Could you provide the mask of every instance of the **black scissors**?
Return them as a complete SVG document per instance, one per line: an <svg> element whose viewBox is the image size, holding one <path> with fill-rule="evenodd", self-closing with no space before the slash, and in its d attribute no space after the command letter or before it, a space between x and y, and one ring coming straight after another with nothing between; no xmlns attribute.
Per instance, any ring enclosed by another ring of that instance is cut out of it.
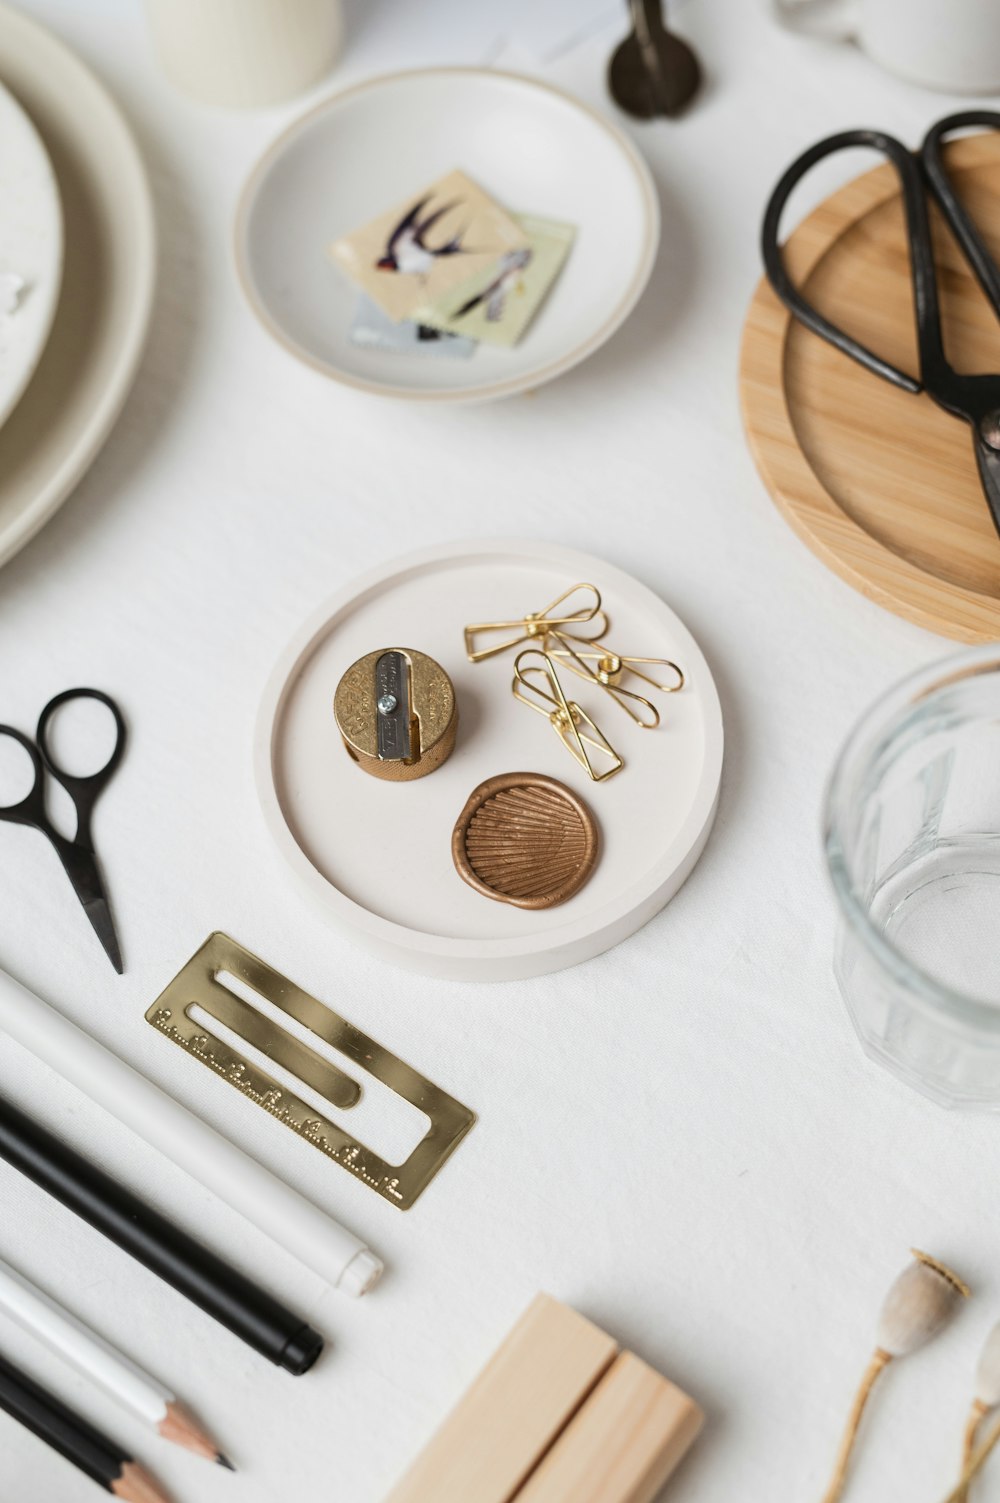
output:
<svg viewBox="0 0 1000 1503"><path fill-rule="evenodd" d="M29 754L34 770L34 782L26 797L14 805L0 806L0 820L28 826L42 832L51 842L96 933L115 970L121 975L123 968L118 942L91 835L91 817L96 801L118 767L125 749L126 727L119 708L108 695L98 690L80 687L61 692L46 705L39 718L35 741L13 727L0 724L0 734L16 741ZM109 708L116 726L116 743L106 764L94 773L80 777L66 772L53 759L47 739L52 718L62 705L77 699L93 699ZM74 840L68 840L53 825L46 811L45 774L51 775L68 793L76 810L77 825Z"/></svg>
<svg viewBox="0 0 1000 1503"><path fill-rule="evenodd" d="M949 181L942 156L944 137L969 126L1000 130L1000 112L973 110L950 115L932 126L916 154L887 132L865 129L847 131L821 140L791 164L774 190L765 213L762 234L763 263L772 288L797 320L872 372L911 394L925 392L944 410L970 425L981 484L996 527L1000 533L1000 374L963 375L955 371L945 356L927 198L931 194L999 321L1000 317L1000 271ZM833 325L808 302L787 275L778 241L779 220L792 189L815 164L838 151L858 146L874 148L890 159L900 179L909 246L920 368L918 378L900 370Z"/></svg>

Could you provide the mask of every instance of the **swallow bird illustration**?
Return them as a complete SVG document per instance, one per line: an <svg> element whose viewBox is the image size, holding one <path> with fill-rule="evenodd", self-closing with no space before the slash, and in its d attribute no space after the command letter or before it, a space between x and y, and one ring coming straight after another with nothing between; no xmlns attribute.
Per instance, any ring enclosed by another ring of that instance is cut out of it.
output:
<svg viewBox="0 0 1000 1503"><path fill-rule="evenodd" d="M455 319L463 317L485 302L487 321L495 323L501 321L504 315L508 294L514 290L524 269L532 259L532 249L525 248L508 252L500 259L498 273L491 283L458 309L454 315Z"/></svg>
<svg viewBox="0 0 1000 1503"><path fill-rule="evenodd" d="M462 253L465 249L461 243L462 231L443 245L433 247L426 244L425 237L428 231L457 205L451 202L420 219L431 200L426 197L413 206L394 228L388 240L384 254L376 263L377 270L426 276L438 258Z"/></svg>

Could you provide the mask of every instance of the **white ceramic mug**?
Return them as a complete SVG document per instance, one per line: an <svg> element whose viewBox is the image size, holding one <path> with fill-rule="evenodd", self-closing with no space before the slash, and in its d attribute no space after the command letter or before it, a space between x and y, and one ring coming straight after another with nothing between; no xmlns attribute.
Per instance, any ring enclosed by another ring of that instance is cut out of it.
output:
<svg viewBox="0 0 1000 1503"><path fill-rule="evenodd" d="M290 97L319 82L332 67L340 52L342 29L341 0L146 0L150 23L160 60L170 80L182 91L205 102L238 107L269 105Z"/></svg>
<svg viewBox="0 0 1000 1503"><path fill-rule="evenodd" d="M854 40L879 64L902 77L934 89L962 93L994 93L1000 91L1000 0L770 0L773 15L788 29L831 40Z"/></svg>

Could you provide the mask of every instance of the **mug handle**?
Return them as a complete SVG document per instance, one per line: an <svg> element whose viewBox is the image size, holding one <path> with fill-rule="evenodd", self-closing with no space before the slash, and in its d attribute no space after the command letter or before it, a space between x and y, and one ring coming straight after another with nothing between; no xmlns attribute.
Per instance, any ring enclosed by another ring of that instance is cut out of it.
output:
<svg viewBox="0 0 1000 1503"><path fill-rule="evenodd" d="M856 37L859 20L859 0L770 0L770 7L774 17L785 29L815 38L836 41L847 41Z"/></svg>

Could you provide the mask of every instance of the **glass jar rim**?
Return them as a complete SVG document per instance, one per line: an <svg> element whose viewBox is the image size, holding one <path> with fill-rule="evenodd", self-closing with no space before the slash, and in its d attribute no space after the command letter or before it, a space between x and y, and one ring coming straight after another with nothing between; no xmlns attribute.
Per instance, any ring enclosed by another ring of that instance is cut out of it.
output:
<svg viewBox="0 0 1000 1503"><path fill-rule="evenodd" d="M875 924L857 892L838 830L838 806L845 801L845 784L858 757L909 710L963 678L977 677L992 671L1000 674L1000 640L950 655L907 675L867 707L851 728L838 753L827 782L823 805L823 844L828 873L845 923L882 970L907 988L916 1007L940 1019L944 1014L950 1023L961 1022L981 1032L1000 1034L1000 1004L949 986L909 959Z"/></svg>

